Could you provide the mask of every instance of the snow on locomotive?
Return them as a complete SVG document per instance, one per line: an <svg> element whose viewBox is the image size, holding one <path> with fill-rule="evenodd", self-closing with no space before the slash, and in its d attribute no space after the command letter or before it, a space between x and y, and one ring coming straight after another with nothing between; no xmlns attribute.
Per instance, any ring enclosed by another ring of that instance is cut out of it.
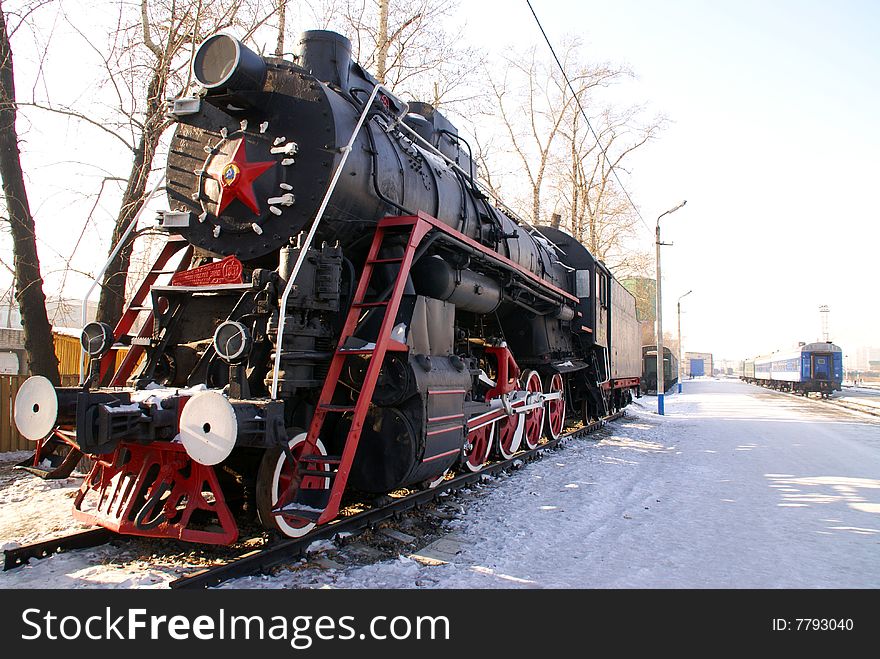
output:
<svg viewBox="0 0 880 659"><path fill-rule="evenodd" d="M468 146L451 123L428 104L401 102L351 59L349 40L329 31L304 32L296 61L258 56L228 34L213 35L197 49L192 67L201 92L169 101L169 115L177 121L166 170L170 209L160 215L168 242L115 329L92 322L82 332L91 367L83 387L55 389L45 378L33 377L22 388L13 411L21 433L42 444L62 441L96 460L75 501L74 516L119 532L208 543L232 543L239 535L233 509L254 510L264 526L295 538L336 517L346 489L382 494L403 487L430 487L452 469L479 470L492 457L508 457L562 432L567 410L590 420L626 405L639 387L640 351L634 299L582 245L558 228L531 228L491 200L477 184ZM131 348L114 372L115 348Z"/></svg>

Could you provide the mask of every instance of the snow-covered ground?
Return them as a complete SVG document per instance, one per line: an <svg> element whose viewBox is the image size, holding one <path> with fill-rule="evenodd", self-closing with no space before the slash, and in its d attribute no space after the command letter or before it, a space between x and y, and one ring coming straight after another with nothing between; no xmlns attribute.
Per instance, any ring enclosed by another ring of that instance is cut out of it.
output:
<svg viewBox="0 0 880 659"><path fill-rule="evenodd" d="M844 386L842 390L834 394L832 401L843 406L850 406L854 409L880 414L880 388L876 388L867 386L850 387Z"/></svg>
<svg viewBox="0 0 880 659"><path fill-rule="evenodd" d="M630 416L609 426L598 439L575 440L509 476L493 479L479 490L459 498L463 510L446 525L447 563L428 565L407 555L366 565L348 565L328 542L316 548L319 556L269 577L241 578L225 585L240 588L601 588L804 587L877 588L880 581L880 419L827 404L762 389L733 380L695 380L684 383L684 393L667 396L665 418L654 415L655 398L643 398L631 408ZM139 559L126 562L115 547L50 557L22 569L0 574L0 587L54 585L125 586L160 585L186 566ZM0 498L4 520L19 503ZM324 551L334 560L319 560Z"/></svg>

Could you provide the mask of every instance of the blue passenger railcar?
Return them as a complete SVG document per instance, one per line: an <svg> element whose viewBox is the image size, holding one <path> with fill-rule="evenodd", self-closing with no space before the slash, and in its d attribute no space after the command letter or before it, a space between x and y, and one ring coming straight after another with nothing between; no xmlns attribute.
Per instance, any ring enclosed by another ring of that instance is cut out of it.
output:
<svg viewBox="0 0 880 659"><path fill-rule="evenodd" d="M749 366L744 366L743 380L776 389L796 392L805 395L811 392L817 392L823 397L829 397L833 391L840 391L843 377L843 357L841 348L830 342L818 342L802 345L794 351L780 352L746 361Z"/></svg>

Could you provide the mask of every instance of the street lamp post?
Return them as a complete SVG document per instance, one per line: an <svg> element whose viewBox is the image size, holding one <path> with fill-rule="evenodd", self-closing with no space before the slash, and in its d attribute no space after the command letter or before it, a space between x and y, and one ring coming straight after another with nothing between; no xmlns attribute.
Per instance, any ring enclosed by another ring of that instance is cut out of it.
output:
<svg viewBox="0 0 880 659"><path fill-rule="evenodd" d="M678 393L682 393L682 385L681 381L682 371L682 338L681 331L681 308L680 304L682 299L694 291L690 290L678 298L677 305L677 324L678 346Z"/></svg>
<svg viewBox="0 0 880 659"><path fill-rule="evenodd" d="M675 207L662 213L657 219L656 226L656 289L657 345L657 381L658 415L664 415L664 396L665 390L663 362L662 307L661 284L661 270L660 249L662 245L660 231L660 219L666 215L670 214L681 208L686 204L686 200Z"/></svg>

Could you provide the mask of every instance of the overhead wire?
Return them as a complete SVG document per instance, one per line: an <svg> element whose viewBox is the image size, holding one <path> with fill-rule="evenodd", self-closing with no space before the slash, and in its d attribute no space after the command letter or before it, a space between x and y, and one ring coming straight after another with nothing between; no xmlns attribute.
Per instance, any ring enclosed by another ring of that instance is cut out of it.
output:
<svg viewBox="0 0 880 659"><path fill-rule="evenodd" d="M607 152L584 109L580 101L579 95L575 91L565 70L559 58L530 1L531 0L525 0L534 18L573 97L577 105L579 110L604 157L610 166L611 172L624 194L628 202L642 223L648 231L653 231L645 221L638 208L633 201L629 193L617 174L616 167L612 164Z"/></svg>

